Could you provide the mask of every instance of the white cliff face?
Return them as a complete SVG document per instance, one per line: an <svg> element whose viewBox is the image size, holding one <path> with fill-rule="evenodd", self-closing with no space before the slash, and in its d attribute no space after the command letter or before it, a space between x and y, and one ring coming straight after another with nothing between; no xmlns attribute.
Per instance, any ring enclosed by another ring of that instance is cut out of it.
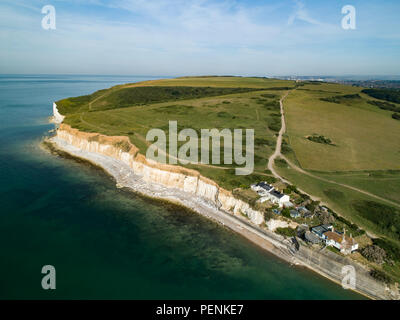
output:
<svg viewBox="0 0 400 320"><path fill-rule="evenodd" d="M142 155L138 154L138 149L130 143L128 137L109 137L102 135L91 133L80 132L79 130L71 128L63 123L57 131L57 137L62 140L82 150L100 154L114 158L129 166L135 175L141 176L143 180L149 183L156 183L166 187L178 189L203 199L218 208L237 215L242 214L246 215L253 223L259 225L264 222L264 217L262 213L251 208L250 205L236 198L228 191L220 187L213 181L202 176L196 171L177 166L167 165L161 164L147 159ZM124 141L131 145L131 150L128 152L122 150L115 142Z"/></svg>
<svg viewBox="0 0 400 320"><path fill-rule="evenodd" d="M58 110L57 107L56 103L53 103L53 118L54 122L58 124L62 123L65 117L66 116L61 115Z"/></svg>
<svg viewBox="0 0 400 320"><path fill-rule="evenodd" d="M293 221L289 222L281 220L275 219L270 219L270 220L266 222L266 224L269 230L274 231L278 228L288 228L296 229L298 225L297 223Z"/></svg>
<svg viewBox="0 0 400 320"><path fill-rule="evenodd" d="M289 225L286 221L271 219L265 223L267 224L269 230L274 231L278 228L285 228L289 227Z"/></svg>

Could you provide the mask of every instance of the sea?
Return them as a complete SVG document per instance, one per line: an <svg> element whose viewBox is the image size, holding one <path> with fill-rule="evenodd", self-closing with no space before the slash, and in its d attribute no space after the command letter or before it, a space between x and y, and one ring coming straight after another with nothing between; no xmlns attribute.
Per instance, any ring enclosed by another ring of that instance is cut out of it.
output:
<svg viewBox="0 0 400 320"><path fill-rule="evenodd" d="M340 286L307 269L289 264L263 250L234 232L195 213L173 204L144 197L124 189L118 189L114 180L99 169L82 162L52 154L41 146L44 137L51 135L54 125L47 120L52 114L52 103L62 98L83 95L119 84L155 79L154 77L138 76L71 75L4 75L0 76L0 299L363 299L363 297ZM42 286L43 267L51 265L55 271L55 289L44 290Z"/></svg>

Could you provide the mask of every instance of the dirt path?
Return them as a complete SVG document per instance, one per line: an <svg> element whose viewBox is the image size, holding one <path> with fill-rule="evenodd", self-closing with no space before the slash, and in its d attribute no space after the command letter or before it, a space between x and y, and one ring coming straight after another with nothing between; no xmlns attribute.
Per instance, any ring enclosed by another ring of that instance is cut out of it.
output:
<svg viewBox="0 0 400 320"><path fill-rule="evenodd" d="M276 144L276 147L274 152L270 157L268 161L268 168L275 177L287 183L289 183L288 181L284 179L275 171L274 166L275 159L282 156L281 152L282 138L282 137L286 130L285 118L284 114L283 101L288 95L289 91L279 100L280 105L281 119L281 129L280 129Z"/></svg>

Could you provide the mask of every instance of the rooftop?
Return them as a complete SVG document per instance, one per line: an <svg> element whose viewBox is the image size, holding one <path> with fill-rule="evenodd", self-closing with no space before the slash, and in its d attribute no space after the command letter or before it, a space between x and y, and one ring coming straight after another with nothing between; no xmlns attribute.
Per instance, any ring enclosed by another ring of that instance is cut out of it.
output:
<svg viewBox="0 0 400 320"><path fill-rule="evenodd" d="M320 241L320 239L314 234L309 231L306 231L305 234L305 238L306 240L311 242L314 243L319 243Z"/></svg>
<svg viewBox="0 0 400 320"><path fill-rule="evenodd" d="M320 235L324 234L325 232L330 231L330 229L332 226L328 224L324 224L324 225L317 226L312 228L311 230L316 233Z"/></svg>
<svg viewBox="0 0 400 320"><path fill-rule="evenodd" d="M270 192L270 194L280 199L281 198L285 195L281 193L278 191L274 190Z"/></svg>
<svg viewBox="0 0 400 320"><path fill-rule="evenodd" d="M328 240L333 240L338 243L342 243L343 239L343 235L341 235L335 232L329 231L328 231L323 234L327 237ZM345 236L346 243L351 245L355 243L354 239L347 236Z"/></svg>
<svg viewBox="0 0 400 320"><path fill-rule="evenodd" d="M256 184L256 186L261 187L267 190L273 189L273 186L272 186L265 182L260 182Z"/></svg>

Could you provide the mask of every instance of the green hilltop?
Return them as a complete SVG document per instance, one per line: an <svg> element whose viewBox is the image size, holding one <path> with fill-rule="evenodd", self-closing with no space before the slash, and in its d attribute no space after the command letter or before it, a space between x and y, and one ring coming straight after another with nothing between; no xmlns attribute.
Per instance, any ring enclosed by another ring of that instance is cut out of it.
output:
<svg viewBox="0 0 400 320"><path fill-rule="evenodd" d="M289 91L283 103L287 130L283 138L282 153L296 168L279 158L274 165L278 173L300 189L320 199L335 211L380 239L379 245L389 252L400 252L400 122L392 115L400 110L396 92L379 91L333 83L300 82L252 77L186 77L120 85L85 96L65 99L56 102L61 113L66 116L64 122L79 130L117 136L128 136L144 155L150 143L145 138L148 131L153 128L160 128L168 132L168 120L178 121L178 129L193 128L197 132L201 129L255 129L254 172L247 176L237 176L234 171L235 165L189 164L185 166L194 169L249 202L254 202L249 185L258 181L278 182L267 168L268 159L274 152L278 133L281 127L279 100ZM389 265L383 267L385 272L400 278L399 264ZM304 174L297 167L309 174Z"/></svg>

